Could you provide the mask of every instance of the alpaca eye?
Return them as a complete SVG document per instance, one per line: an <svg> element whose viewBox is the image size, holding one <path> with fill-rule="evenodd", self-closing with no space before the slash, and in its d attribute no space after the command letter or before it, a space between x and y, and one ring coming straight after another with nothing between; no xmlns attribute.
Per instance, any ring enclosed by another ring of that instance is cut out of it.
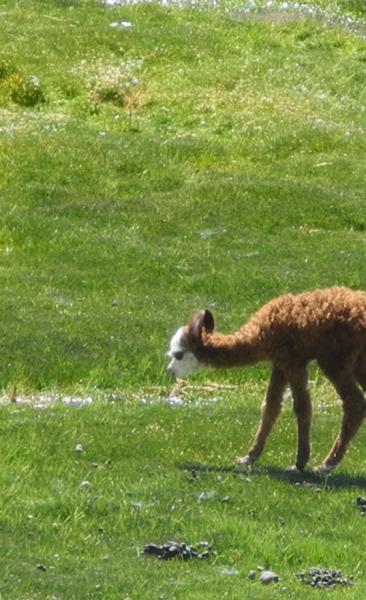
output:
<svg viewBox="0 0 366 600"><path fill-rule="evenodd" d="M178 352L174 353L174 358L177 360L182 360L184 355L184 353L182 352Z"/></svg>

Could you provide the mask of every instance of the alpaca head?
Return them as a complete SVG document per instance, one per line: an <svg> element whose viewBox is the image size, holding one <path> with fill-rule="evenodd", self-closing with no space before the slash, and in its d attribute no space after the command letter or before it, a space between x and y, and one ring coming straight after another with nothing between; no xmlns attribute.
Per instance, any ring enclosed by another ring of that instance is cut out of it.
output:
<svg viewBox="0 0 366 600"><path fill-rule="evenodd" d="M192 316L188 324L179 328L171 339L169 350L167 354L171 360L166 370L175 378L182 378L196 371L200 365L200 350L203 346L203 339L204 333L212 333L214 326L214 319L212 314L207 310L202 310Z"/></svg>

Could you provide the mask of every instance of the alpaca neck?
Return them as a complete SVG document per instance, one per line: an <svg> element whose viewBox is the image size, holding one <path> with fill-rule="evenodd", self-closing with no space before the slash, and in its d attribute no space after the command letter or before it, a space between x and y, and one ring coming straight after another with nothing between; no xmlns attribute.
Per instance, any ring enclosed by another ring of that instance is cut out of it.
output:
<svg viewBox="0 0 366 600"><path fill-rule="evenodd" d="M218 333L213 333L204 335L202 345L200 346L197 358L203 362L212 366L225 368L243 366L253 364L266 358L259 342L255 337L247 335L244 329L232 335L226 335Z"/></svg>

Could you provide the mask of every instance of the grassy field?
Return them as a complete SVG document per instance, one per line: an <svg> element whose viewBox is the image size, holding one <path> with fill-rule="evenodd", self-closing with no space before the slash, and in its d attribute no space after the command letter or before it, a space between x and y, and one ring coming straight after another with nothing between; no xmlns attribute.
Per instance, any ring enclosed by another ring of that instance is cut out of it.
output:
<svg viewBox="0 0 366 600"><path fill-rule="evenodd" d="M73 598L173 599L302 597L324 594L297 581L294 573L318 565L340 568L345 575L354 577L354 586L332 591L332 598L358 599L366 592L366 567L363 557L364 522L356 506L356 497L365 494L365 434L362 430L337 474L327 480L292 481L282 470L294 461L295 433L291 409L288 405L258 469L245 475L232 468L236 456L245 452L255 428L268 373L265 366L234 372L203 372L191 378L192 388L172 395L164 355L170 335L196 308L212 308L223 331L236 330L263 302L281 293L339 284L365 289L366 85L366 9L362 0L274 3L222 2L221 7L162 7L157 4L112 7L90 0L0 1L0 385L2 390L0 452L1 459L0 542L3 552L0 599ZM340 408L333 392L314 370L312 388L315 399L314 464L325 455L339 426ZM170 539L194 544L206 539L216 552L207 561L163 562L139 555L145 544ZM269 566L282 577L279 583L268 588L247 578L248 570Z"/></svg>

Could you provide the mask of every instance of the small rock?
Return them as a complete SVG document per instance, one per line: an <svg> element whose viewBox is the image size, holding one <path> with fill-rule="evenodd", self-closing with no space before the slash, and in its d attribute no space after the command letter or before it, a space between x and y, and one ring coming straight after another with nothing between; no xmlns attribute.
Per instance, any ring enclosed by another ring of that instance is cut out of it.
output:
<svg viewBox="0 0 366 600"><path fill-rule="evenodd" d="M256 574L255 570L250 570L247 575L248 579L253 580L256 578Z"/></svg>
<svg viewBox="0 0 366 600"><path fill-rule="evenodd" d="M133 26L132 22L128 21L115 21L110 23L110 27L116 29L129 29L133 27Z"/></svg>
<svg viewBox="0 0 366 600"><path fill-rule="evenodd" d="M76 444L75 448L75 452L80 453L82 453L84 450L83 446L81 446L83 445L79 443L77 444Z"/></svg>
<svg viewBox="0 0 366 600"><path fill-rule="evenodd" d="M44 564L40 563L36 565L37 570L38 570L42 572L46 572L47 569L46 568Z"/></svg>
<svg viewBox="0 0 366 600"><path fill-rule="evenodd" d="M269 570L263 570L260 576L260 582L263 584L268 584L275 583L279 581L279 576L275 573Z"/></svg>
<svg viewBox="0 0 366 600"><path fill-rule="evenodd" d="M90 481L86 480L85 480L80 483L80 488L85 489L90 489L88 488L92 487L92 485Z"/></svg>
<svg viewBox="0 0 366 600"><path fill-rule="evenodd" d="M199 502L208 501L214 498L216 494L216 492L214 491L204 491L206 492L201 492L197 497Z"/></svg>
<svg viewBox="0 0 366 600"><path fill-rule="evenodd" d="M232 567L227 567L223 566L225 567L220 568L220 574L224 576L235 576L239 575L239 571L236 568Z"/></svg>

